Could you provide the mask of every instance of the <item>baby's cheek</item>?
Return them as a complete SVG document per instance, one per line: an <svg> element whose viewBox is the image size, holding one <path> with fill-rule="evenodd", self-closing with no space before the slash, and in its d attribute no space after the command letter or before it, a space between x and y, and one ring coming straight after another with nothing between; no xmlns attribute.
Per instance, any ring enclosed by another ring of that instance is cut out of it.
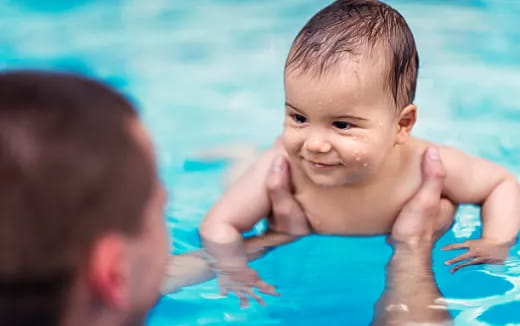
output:
<svg viewBox="0 0 520 326"><path fill-rule="evenodd" d="M292 154L298 152L302 142L297 132L286 127L283 131L282 136L282 143L285 149L288 153L288 154Z"/></svg>
<svg viewBox="0 0 520 326"><path fill-rule="evenodd" d="M371 154L370 147L366 142L363 142L363 139L352 139L348 142L343 144L343 148L342 152L343 160L349 166L353 169L360 172L367 170L369 170L372 165L373 167L373 158Z"/></svg>
<svg viewBox="0 0 520 326"><path fill-rule="evenodd" d="M382 166L383 162L384 161L379 153L370 152L366 152L357 163L356 166L359 171L366 175L368 175L376 172Z"/></svg>
<svg viewBox="0 0 520 326"><path fill-rule="evenodd" d="M340 154L345 161L353 163L358 162L364 161L366 157L368 152L365 144L362 139L356 137L352 137L342 141L340 147Z"/></svg>

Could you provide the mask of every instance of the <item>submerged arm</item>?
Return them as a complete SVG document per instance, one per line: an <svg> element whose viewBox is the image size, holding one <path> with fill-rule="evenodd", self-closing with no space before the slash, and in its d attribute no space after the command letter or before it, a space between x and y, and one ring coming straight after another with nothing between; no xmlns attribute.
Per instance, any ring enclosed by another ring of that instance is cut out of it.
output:
<svg viewBox="0 0 520 326"><path fill-rule="evenodd" d="M248 261L261 257L271 248L296 240L310 232L305 215L291 193L289 167L286 161L281 157L277 157L272 164L267 176L267 194L273 210L272 220L274 227L264 234L244 239L244 250ZM172 256L167 268L167 273L162 292L167 293L174 292L183 287L206 281L216 277L207 260L207 254L202 250L181 255Z"/></svg>
<svg viewBox="0 0 520 326"><path fill-rule="evenodd" d="M161 292L165 294L178 291L184 287L193 285L204 282L215 278L215 274L208 262L207 255L204 250L199 250L179 255L172 255L169 260L166 272L166 277L163 284ZM244 239L244 246L246 258L249 261L262 257L268 250L275 247L298 239L300 237L284 233L270 231L264 234Z"/></svg>
<svg viewBox="0 0 520 326"><path fill-rule="evenodd" d="M242 233L250 229L260 220L268 214L271 208L265 183L271 163L276 154L276 149L271 149L262 156L260 160L256 163L230 187L211 209L200 226L200 233L202 241L210 256L215 259L217 264L222 263L233 265L244 265L248 262L245 257L245 250L243 246Z"/></svg>
<svg viewBox="0 0 520 326"><path fill-rule="evenodd" d="M520 228L520 188L515 177L505 169L489 161L463 153L453 148L443 148L442 153L447 172L447 176L444 191L445 195L453 201L460 203L470 203L482 205L482 230L481 239L464 241L463 243L450 245L443 249L469 249L465 253L446 262L448 264L453 264L467 260L469 260L453 268L452 272L468 265L486 263L501 263L508 257L509 249L514 243Z"/></svg>
<svg viewBox="0 0 520 326"><path fill-rule="evenodd" d="M267 192L273 211L273 216L272 220L274 227L264 234L244 239L244 250L248 261L261 257L271 248L296 240L310 232L305 216L290 192L290 185L289 168L287 162L279 157L273 162L267 177ZM202 250L180 255L172 256L167 268L167 273L162 292L167 293L174 292L183 287L203 282L212 279L215 275L208 263L206 253Z"/></svg>
<svg viewBox="0 0 520 326"><path fill-rule="evenodd" d="M515 176L500 166L486 160L466 154L453 148L444 147L441 152L446 167L447 175L444 190L446 196L456 203L470 203L482 205L482 214L483 228L482 237L492 241L513 243L517 235L520 227L520 189Z"/></svg>

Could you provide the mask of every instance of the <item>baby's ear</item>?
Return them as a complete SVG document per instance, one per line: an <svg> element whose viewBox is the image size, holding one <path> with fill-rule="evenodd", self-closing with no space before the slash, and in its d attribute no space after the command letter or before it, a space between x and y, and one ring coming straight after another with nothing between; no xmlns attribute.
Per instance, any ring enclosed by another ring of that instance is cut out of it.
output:
<svg viewBox="0 0 520 326"><path fill-rule="evenodd" d="M410 104L403 109L400 113L398 119L396 143L401 144L405 143L408 139L410 135L412 129L415 124L417 115L417 106L414 104Z"/></svg>

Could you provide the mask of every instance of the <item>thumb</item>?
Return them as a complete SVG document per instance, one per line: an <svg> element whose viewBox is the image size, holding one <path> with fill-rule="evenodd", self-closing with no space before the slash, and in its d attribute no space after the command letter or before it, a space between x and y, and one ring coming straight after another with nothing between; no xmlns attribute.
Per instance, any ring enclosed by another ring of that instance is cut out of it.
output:
<svg viewBox="0 0 520 326"><path fill-rule="evenodd" d="M274 230L300 236L305 235L310 233L308 222L304 213L299 204L296 200L292 192L292 184L290 178L289 165L283 156L275 157L267 178L267 190L269 198L271 202L272 212L272 218L270 227Z"/></svg>
<svg viewBox="0 0 520 326"><path fill-rule="evenodd" d="M267 179L267 187L269 194L269 196L273 204L274 205L282 201L287 199L287 197L292 197L290 186L289 174L288 169L288 165L286 161L283 156L277 156L273 161Z"/></svg>
<svg viewBox="0 0 520 326"><path fill-rule="evenodd" d="M439 208L441 193L443 186L445 176L445 172L439 152L437 148L433 146L430 146L424 151L421 164L422 180L422 184L417 192L408 202L403 208L403 212L414 215L421 216L437 214Z"/></svg>
<svg viewBox="0 0 520 326"><path fill-rule="evenodd" d="M421 188L419 192L426 192L432 195L440 196L444 183L445 175L445 171L444 167L438 148L434 146L428 146L423 155L421 167L422 177L423 180Z"/></svg>

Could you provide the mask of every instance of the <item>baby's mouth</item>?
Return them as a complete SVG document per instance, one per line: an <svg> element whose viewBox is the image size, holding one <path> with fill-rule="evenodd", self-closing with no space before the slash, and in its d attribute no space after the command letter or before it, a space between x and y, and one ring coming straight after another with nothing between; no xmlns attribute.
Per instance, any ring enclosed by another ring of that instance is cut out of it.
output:
<svg viewBox="0 0 520 326"><path fill-rule="evenodd" d="M324 162L309 160L305 160L305 162L306 162L313 167L319 169L328 169L339 166L340 164L338 163Z"/></svg>

